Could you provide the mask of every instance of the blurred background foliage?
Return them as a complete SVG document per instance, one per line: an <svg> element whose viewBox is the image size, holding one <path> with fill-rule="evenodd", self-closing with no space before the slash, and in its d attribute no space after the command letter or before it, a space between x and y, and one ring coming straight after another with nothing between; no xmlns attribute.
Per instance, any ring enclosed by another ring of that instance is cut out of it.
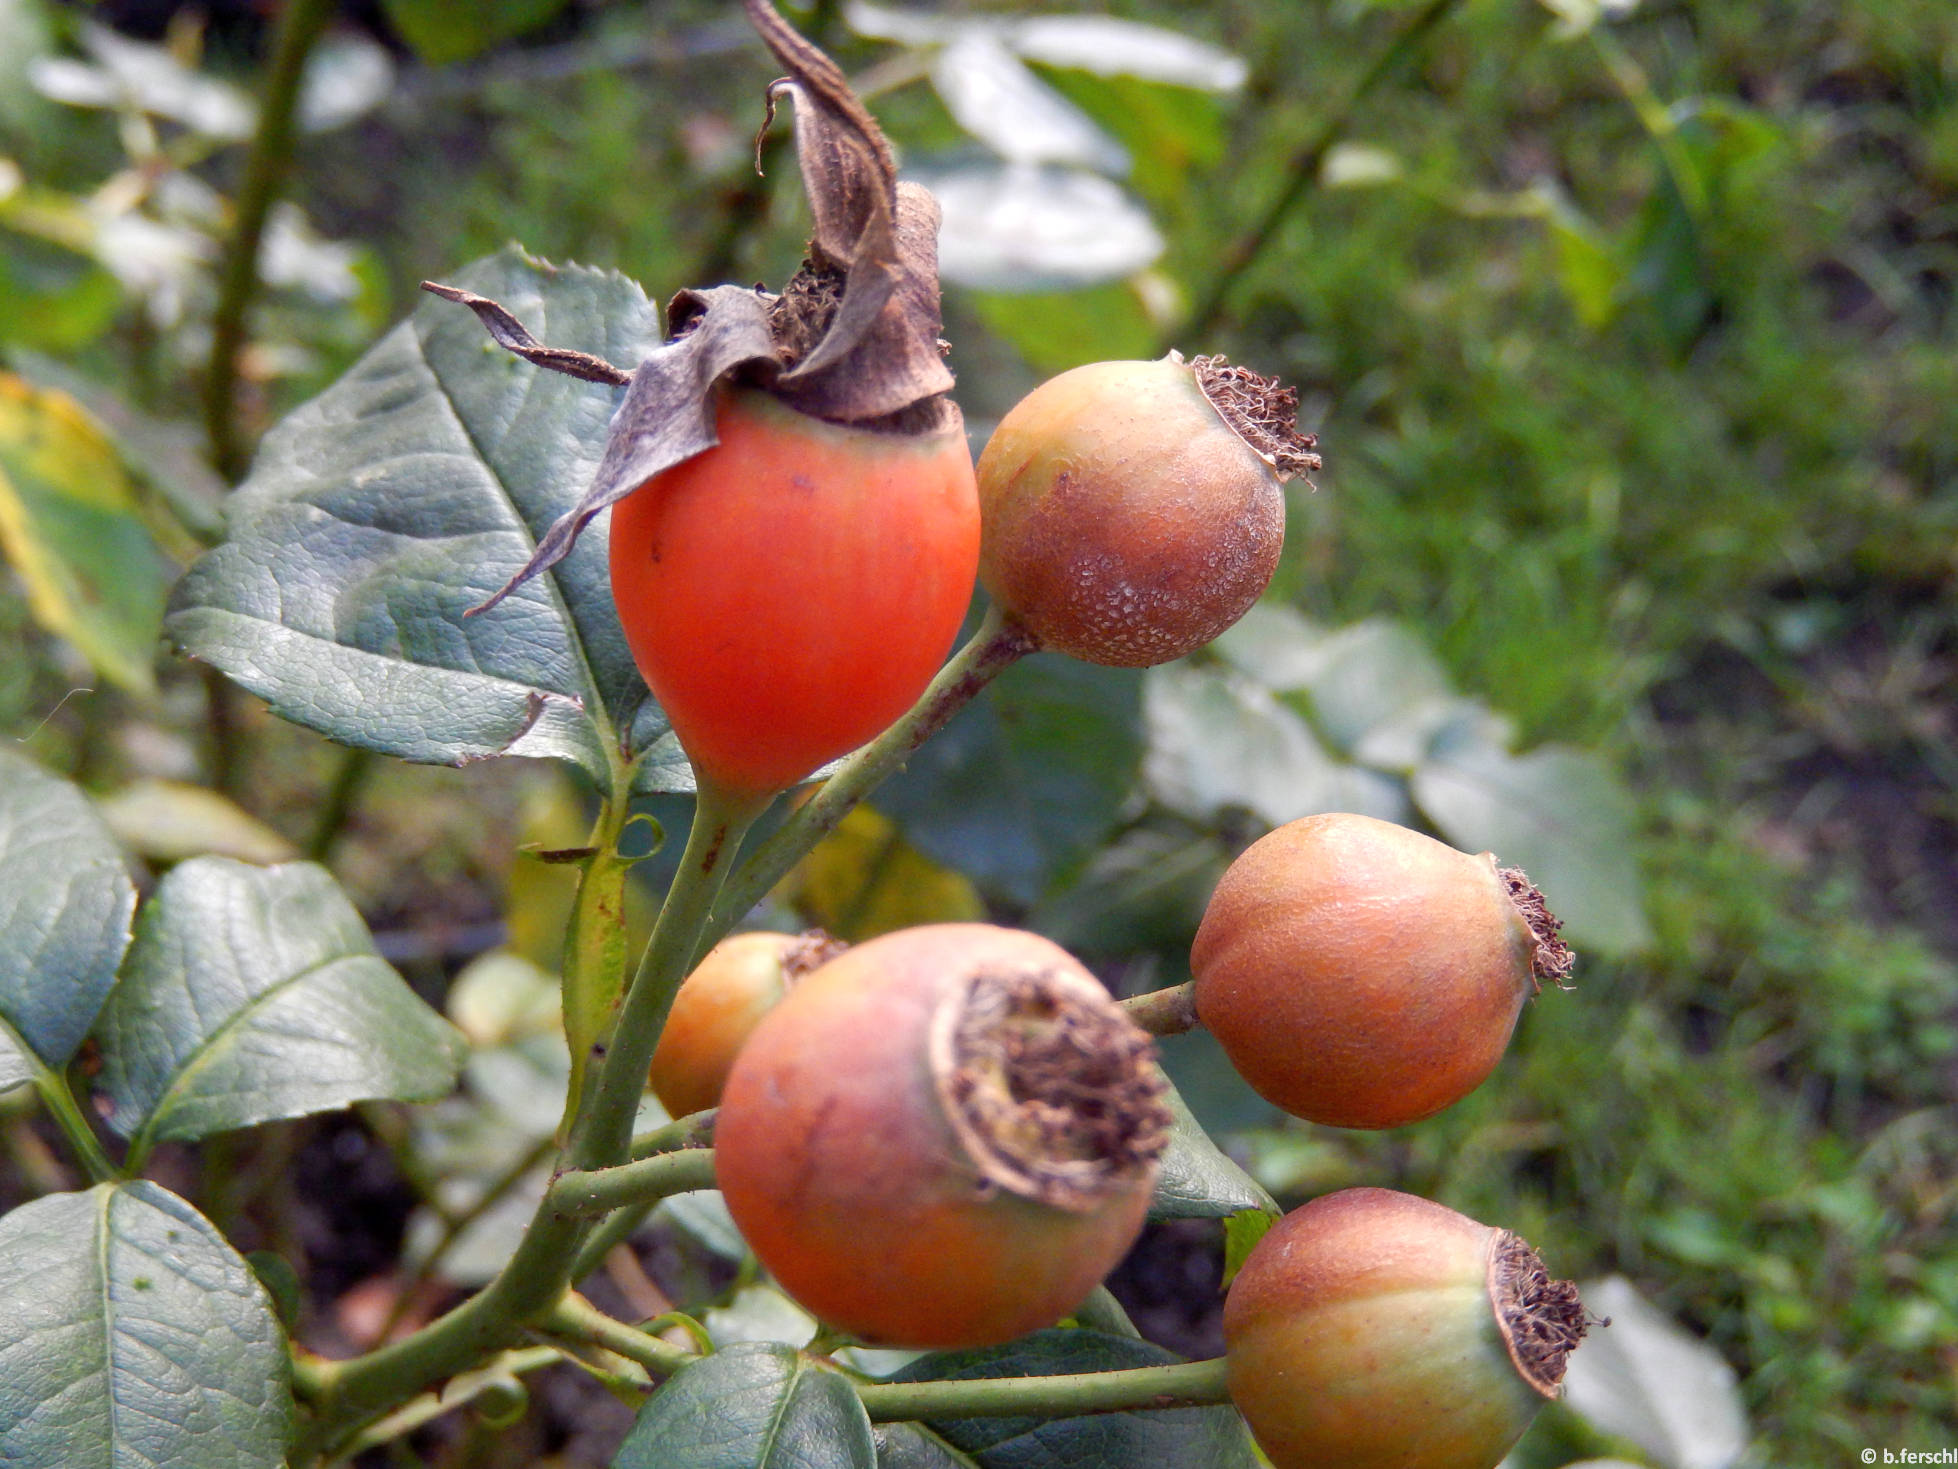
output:
<svg viewBox="0 0 1958 1469"><path fill-rule="evenodd" d="M1290 1200L1355 1181L1401 1185L1524 1232L1567 1274L1621 1274L1736 1367L1758 1463L1832 1463L1866 1446L1946 1447L1958 1400L1958 749L1958 11L1943 0L1645 0L1356 0L885 5L821 3L790 12L836 53L945 210L946 325L974 438L1042 376L1099 357L1216 350L1297 384L1328 461L1317 487L1295 485L1287 556L1267 606L1205 656L1140 677L1038 658L1015 672L783 886L770 917L862 936L908 922L989 912L1060 936L1128 991L1178 981L1207 891L1233 852L1269 826L1315 809L1373 810L1528 865L1584 952L1576 993L1542 996L1494 1081L1437 1120L1376 1136L1282 1124L1192 1036L1167 1047L1183 1090L1269 1187ZM222 527L209 387L214 324L244 320L221 269L250 181L277 9L224 0L0 0L0 628L0 729L100 794L117 832L154 867L198 851L327 857L402 968L433 990L459 962L502 945L549 969L562 884L511 847L579 840L581 793L551 769L420 770L349 755L284 725L156 646L168 582ZM548 259L617 267L661 298L683 285L788 278L807 227L780 126L752 168L766 63L733 6L701 0L347 0L311 51L225 424L243 442L327 384L435 278L511 240ZM1617 1439L1561 1409L1519 1451L1532 1466L1611 1451L1657 1464L1730 1463L1740 1444ZM8 1166L44 1187L52 1165L13 1106Z"/></svg>

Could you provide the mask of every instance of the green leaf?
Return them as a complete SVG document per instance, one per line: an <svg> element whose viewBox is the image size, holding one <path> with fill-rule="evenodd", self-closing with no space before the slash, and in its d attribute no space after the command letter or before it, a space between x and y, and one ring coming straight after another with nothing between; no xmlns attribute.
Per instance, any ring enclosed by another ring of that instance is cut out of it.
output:
<svg viewBox="0 0 1958 1469"><path fill-rule="evenodd" d="M1220 165L1228 134L1225 120L1229 113L1221 99L1194 88L1202 83L1171 85L1133 75L1092 75L1074 68L1091 60L1085 50L1077 63L1054 62L1037 73L1109 131L1136 158L1148 160L1149 167L1137 171L1131 183L1150 204L1166 211L1187 207L1191 176L1204 174ZM1124 28L1131 24L1110 18L1079 15L1030 18L1021 23L1022 31L1037 25ZM1209 81L1226 82L1234 65L1241 73L1242 63L1216 52ZM1138 356L1155 355L1153 340ZM1181 45L1196 44L1179 37Z"/></svg>
<svg viewBox="0 0 1958 1469"><path fill-rule="evenodd" d="M254 1275L268 1294L281 1325L289 1330L298 1325L303 1309L304 1287L296 1268L281 1255L269 1250L251 1251L245 1258Z"/></svg>
<svg viewBox="0 0 1958 1469"><path fill-rule="evenodd" d="M1278 1206L1272 1196L1217 1147L1173 1086L1165 1096L1174 1118L1169 1144L1164 1154L1149 1212L1151 1218L1226 1218L1247 1210L1278 1212Z"/></svg>
<svg viewBox="0 0 1958 1469"><path fill-rule="evenodd" d="M953 1446L971 1455L983 1469L1052 1469L1056 1466L1201 1466L1205 1469L1254 1469L1258 1462L1240 1418L1229 1406L1098 1414L1064 1419L1013 1417L952 1420L929 1424ZM1058 1329L1034 1333L1002 1348L929 1354L894 1375L896 1381L953 1380L1091 1372L1160 1365L1181 1360L1151 1343L1080 1329Z"/></svg>
<svg viewBox="0 0 1958 1469"><path fill-rule="evenodd" d="M469 59L541 26L563 9L567 0L480 0L460 6L449 0L383 0L383 9L391 25L424 62L435 66Z"/></svg>
<svg viewBox="0 0 1958 1469"><path fill-rule="evenodd" d="M1269 688L1234 669L1176 663L1149 670L1145 684L1149 747L1146 774L1151 790L1164 805L1196 823L1209 824L1231 812L1248 811L1271 827L1323 811L1352 811L1393 820L1405 815L1405 801L1396 781L1336 759L1324 749L1302 717L1279 701Z"/></svg>
<svg viewBox="0 0 1958 1469"><path fill-rule="evenodd" d="M0 254L0 286L10 306L0 321L0 341L55 352L77 352L110 329L124 301L121 285L105 267L59 247L29 238L6 237L7 252ZM0 79L0 97L4 97L6 83Z"/></svg>
<svg viewBox="0 0 1958 1469"><path fill-rule="evenodd" d="M870 1423L853 1388L841 1374L782 1344L756 1342L732 1346L681 1368L644 1406L613 1461L613 1469L874 1469L877 1462Z"/></svg>
<svg viewBox="0 0 1958 1469"><path fill-rule="evenodd" d="M282 1463L291 1410L285 1345L266 1293L245 1261L190 1205L152 1182L140 1181L41 1198L0 1218L0 1463L84 1469L145 1469L149 1466L194 1466L198 1469L273 1469Z"/></svg>
<svg viewBox="0 0 1958 1469"><path fill-rule="evenodd" d="M877 1469L977 1469L977 1461L953 1448L937 1435L922 1425L913 1423L875 1425L874 1432Z"/></svg>
<svg viewBox="0 0 1958 1469"><path fill-rule="evenodd" d="M31 610L44 627L73 643L102 675L122 687L144 693L154 688L153 666L166 586L164 564L137 512L133 492L113 446L79 404L63 393L37 389L11 373L0 372L0 546L24 582Z"/></svg>
<svg viewBox="0 0 1958 1469"><path fill-rule="evenodd" d="M288 718L348 744L426 763L458 763L503 754L571 759L614 796L611 748L645 756L635 786L642 791L690 789L690 773L632 662L611 601L604 534L586 534L569 557L487 613L464 617L518 571L544 529L578 500L597 467L619 391L538 369L495 346L471 311L431 297L327 391L268 434L250 479L230 499L230 539L194 565L177 590L166 625L185 652L212 662ZM512 249L468 268L456 283L506 304L541 339L632 366L659 342L656 313L637 285L612 272L545 266Z"/></svg>
<svg viewBox="0 0 1958 1469"><path fill-rule="evenodd" d="M906 772L879 790L877 807L896 822L906 839L929 856L964 872L982 887L1022 904L1032 903L1052 881L1098 846L1113 826L1133 783L1141 753L1139 679L1133 670L1099 668L1057 656L1039 655L1011 668L913 757Z"/></svg>
<svg viewBox="0 0 1958 1469"><path fill-rule="evenodd" d="M128 940L136 894L115 839L80 790L21 756L0 749L0 1092L31 1079L38 1070L64 1067L88 1031L109 992Z"/></svg>
<svg viewBox="0 0 1958 1469"><path fill-rule="evenodd" d="M325 870L307 862L260 869L222 858L204 856L171 870L142 914L121 977L104 1011L99 1037L105 1063L101 1083L114 1104L110 1125L130 1139L134 1159L159 1140L184 1140L376 1098L428 1101L452 1087L465 1051L459 1034L421 1001L376 953L362 920Z"/></svg>
<svg viewBox="0 0 1958 1469"><path fill-rule="evenodd" d="M1451 697L1454 691L1444 668L1424 640L1403 624L1377 617L1341 628L1318 641L1314 666L1292 687L1308 695L1316 727L1337 750L1352 755L1370 732L1422 704Z"/></svg>
<svg viewBox="0 0 1958 1469"><path fill-rule="evenodd" d="M1508 722L1479 703L1456 695L1445 669L1424 640L1408 626L1388 618L1371 618L1328 632L1287 606L1259 605L1217 641L1216 649L1232 667L1276 692L1288 695L1311 715L1311 726L1336 751L1363 767L1404 776L1422 762L1435 740L1445 731L1467 722L1489 741L1506 747L1513 733ZM1368 813L1405 820L1406 802L1397 797L1391 808Z"/></svg>
<svg viewBox="0 0 1958 1469"><path fill-rule="evenodd" d="M1745 1404L1733 1368L1712 1345L1688 1332L1645 1299L1620 1275L1584 1284L1582 1296L1588 1309L1610 1319L1610 1328L1596 1331L1570 1359L1566 1388L1570 1407L1601 1431L1631 1441L1660 1465L1711 1469L1743 1462L1751 1437Z"/></svg>
<svg viewBox="0 0 1958 1469"><path fill-rule="evenodd" d="M1226 1290L1252 1251L1279 1217L1276 1210L1260 1209L1245 1209L1225 1219L1225 1254L1223 1284Z"/></svg>
<svg viewBox="0 0 1958 1469"><path fill-rule="evenodd" d="M987 326L1017 349L1028 365L1043 375L1052 375L1085 363L1124 358L1146 358L1153 354L1156 332L1134 288L1126 282L1109 282L1084 289L1023 294L972 291L966 300Z"/></svg>
<svg viewBox="0 0 1958 1469"><path fill-rule="evenodd" d="M1544 746L1518 758L1470 733L1458 740L1442 739L1411 780L1418 807L1450 843L1469 851L1492 850L1503 865L1524 869L1565 925L1566 939L1609 956L1630 953L1651 942L1633 846L1634 805L1627 791L1599 756L1565 747Z"/></svg>
<svg viewBox="0 0 1958 1469"><path fill-rule="evenodd" d="M1192 829L1179 822L1159 821L1133 827L1094 855L1076 880L1038 907L1027 925L1075 952L1118 953L1186 947L1194 936L1210 897L1229 862L1230 852L1214 833Z"/></svg>
<svg viewBox="0 0 1958 1469"><path fill-rule="evenodd" d="M1615 319L1625 290L1625 270L1613 245L1585 223L1562 212L1553 212L1547 218L1558 280L1580 323L1593 330L1603 329Z"/></svg>

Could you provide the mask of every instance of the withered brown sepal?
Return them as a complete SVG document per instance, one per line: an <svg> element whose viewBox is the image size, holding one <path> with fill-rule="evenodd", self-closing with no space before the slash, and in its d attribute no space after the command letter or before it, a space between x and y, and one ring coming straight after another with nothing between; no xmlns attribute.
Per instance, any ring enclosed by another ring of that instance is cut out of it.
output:
<svg viewBox="0 0 1958 1469"><path fill-rule="evenodd" d="M766 0L743 0L749 18L787 74L768 86L768 116L783 95L794 104L798 160L815 224L804 265L780 294L732 285L680 291L668 305L666 341L630 372L586 354L539 344L498 302L427 281L423 288L471 307L498 344L541 367L626 389L593 481L575 505L551 525L517 575L470 614L484 612L569 553L579 533L596 515L661 472L715 446L715 389L726 380L760 387L803 414L864 429L902 434L939 432L959 414L948 395L954 380L943 358L936 246L939 208L927 189L898 181L890 145L833 62L786 23Z"/></svg>

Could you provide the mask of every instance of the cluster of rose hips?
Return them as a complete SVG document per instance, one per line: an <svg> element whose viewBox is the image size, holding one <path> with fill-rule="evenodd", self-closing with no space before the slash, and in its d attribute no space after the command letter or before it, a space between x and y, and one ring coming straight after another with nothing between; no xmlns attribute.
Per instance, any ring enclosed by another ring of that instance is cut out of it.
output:
<svg viewBox="0 0 1958 1469"><path fill-rule="evenodd" d="M717 389L718 446L656 477L613 511L612 582L629 643L705 787L750 798L783 789L882 730L914 702L939 665L961 621L974 574L1033 644L1106 665L1150 666L1198 649L1235 621L1268 584L1283 536L1283 478L1315 462L1290 422L1296 400L1238 368L1172 357L1068 372L1034 392L998 425L974 473L957 418L925 435L807 418L753 388ZM773 1278L820 1319L869 1343L926 1348L989 1346L1055 1322L1080 1305L1137 1238L1172 1124L1150 1038L1077 960L1043 937L982 924L945 924L894 932L852 948L779 934L741 934L712 949L679 990L652 1064L652 1085L675 1115L718 1105L715 1173L736 1223ZM1394 824L1329 814L1292 823L1249 847L1222 878L1194 942L1191 1008L1253 1088L1294 1116L1341 1127L1389 1128L1430 1116L1481 1084L1502 1056L1525 999L1569 964L1541 898L1520 875ZM1231 1284L1224 1319L1231 1396L1274 1465L1494 1466L1556 1385L1583 1322L1573 1288L1550 1280L1528 1245L1433 1203L1382 1189L1352 1189L1307 1204L1272 1227Z"/></svg>

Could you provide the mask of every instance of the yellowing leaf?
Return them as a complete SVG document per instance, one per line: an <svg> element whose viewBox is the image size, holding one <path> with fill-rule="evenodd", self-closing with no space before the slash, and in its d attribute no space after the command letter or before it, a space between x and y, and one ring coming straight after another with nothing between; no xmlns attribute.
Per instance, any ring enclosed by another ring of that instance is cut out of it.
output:
<svg viewBox="0 0 1958 1469"><path fill-rule="evenodd" d="M43 626L73 643L103 676L125 688L145 693L154 687L153 663L166 590L165 564L137 514L133 490L110 441L75 400L63 393L39 389L11 374L0 372L0 547L23 581L32 613Z"/></svg>
<svg viewBox="0 0 1958 1469"><path fill-rule="evenodd" d="M262 866L293 860L301 855L291 842L223 796L205 788L172 781L147 779L134 782L97 802L100 813L117 839L148 860L175 863L202 854L219 855Z"/></svg>
<svg viewBox="0 0 1958 1469"><path fill-rule="evenodd" d="M903 840L890 820L868 807L859 806L784 879L783 896L816 923L837 936L853 942L905 927L927 923L977 920L984 917L984 905L971 883L958 872L938 865Z"/></svg>

